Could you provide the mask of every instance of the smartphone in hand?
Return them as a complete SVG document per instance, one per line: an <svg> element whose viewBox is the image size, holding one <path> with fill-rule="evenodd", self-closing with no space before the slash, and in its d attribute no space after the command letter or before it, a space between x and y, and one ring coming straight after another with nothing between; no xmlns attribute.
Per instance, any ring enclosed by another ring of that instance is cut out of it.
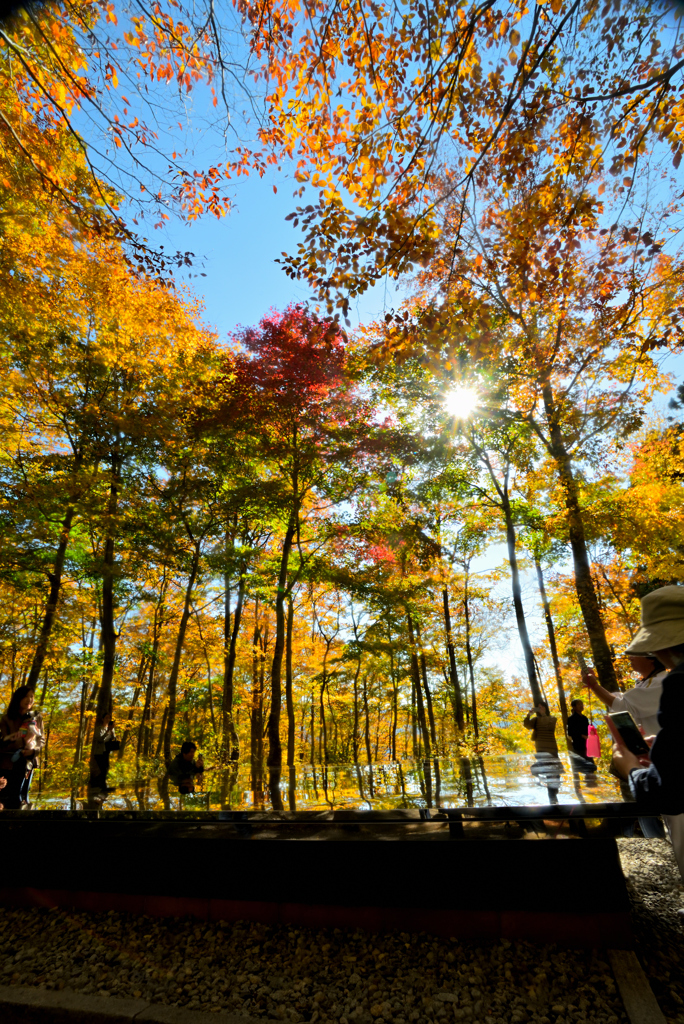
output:
<svg viewBox="0 0 684 1024"><path fill-rule="evenodd" d="M582 678L586 675L589 669L583 654L579 652L575 652L575 657L581 672Z"/></svg>
<svg viewBox="0 0 684 1024"><path fill-rule="evenodd" d="M622 741L627 749L637 757L648 756L650 751L638 727L636 722L630 712L621 712L609 713L608 716L617 730Z"/></svg>

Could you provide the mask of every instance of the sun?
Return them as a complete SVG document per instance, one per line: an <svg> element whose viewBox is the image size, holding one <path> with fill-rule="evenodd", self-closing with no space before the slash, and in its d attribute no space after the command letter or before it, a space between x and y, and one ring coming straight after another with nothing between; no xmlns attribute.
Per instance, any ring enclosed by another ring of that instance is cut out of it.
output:
<svg viewBox="0 0 684 1024"><path fill-rule="evenodd" d="M461 385L457 385L446 394L444 401L444 408L449 415L459 419L465 419L469 417L479 405L479 397L475 389Z"/></svg>

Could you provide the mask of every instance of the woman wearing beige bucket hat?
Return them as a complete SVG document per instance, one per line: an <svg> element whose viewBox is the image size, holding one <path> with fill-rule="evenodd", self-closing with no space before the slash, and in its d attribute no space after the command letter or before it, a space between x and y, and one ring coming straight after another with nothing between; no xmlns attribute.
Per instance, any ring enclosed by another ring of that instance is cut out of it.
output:
<svg viewBox="0 0 684 1024"><path fill-rule="evenodd" d="M649 593L641 600L641 627L627 650L627 654L653 654L670 670L663 681L658 718L660 730L652 742L649 759L639 759L620 742L615 742L613 750L613 766L622 777L628 780L633 794L639 803L653 813L666 815L680 869L684 877L684 755L683 747L684 715L684 586L666 586Z"/></svg>

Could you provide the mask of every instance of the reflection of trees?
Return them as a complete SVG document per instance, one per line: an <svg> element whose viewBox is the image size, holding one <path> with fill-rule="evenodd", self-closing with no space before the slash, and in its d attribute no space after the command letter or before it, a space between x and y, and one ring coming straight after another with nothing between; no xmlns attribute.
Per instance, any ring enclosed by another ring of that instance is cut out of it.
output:
<svg viewBox="0 0 684 1024"><path fill-rule="evenodd" d="M430 761L426 759L417 766L417 774L421 793L429 809L433 806L433 799L432 776L431 765Z"/></svg>
<svg viewBox="0 0 684 1024"><path fill-rule="evenodd" d="M465 786L467 806L474 806L473 791L473 783L471 765L470 759L462 756L459 760L461 777Z"/></svg>
<svg viewBox="0 0 684 1024"><path fill-rule="evenodd" d="M288 806L290 811L297 811L296 802L296 769L294 765L290 765L288 771Z"/></svg>
<svg viewBox="0 0 684 1024"><path fill-rule="evenodd" d="M492 803L491 796L488 785L487 774L483 758L481 754L478 754L474 759L476 767L481 779L487 802L490 806Z"/></svg>

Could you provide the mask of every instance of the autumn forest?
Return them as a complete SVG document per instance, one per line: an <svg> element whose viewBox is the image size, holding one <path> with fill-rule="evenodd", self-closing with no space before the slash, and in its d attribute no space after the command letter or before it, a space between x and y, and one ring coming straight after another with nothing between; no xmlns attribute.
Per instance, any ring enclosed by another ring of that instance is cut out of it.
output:
<svg viewBox="0 0 684 1024"><path fill-rule="evenodd" d="M115 756L129 772L162 773L182 741L192 737L214 764L245 763L276 772L286 765L390 762L531 749L521 720L530 704L546 698L560 719L579 689L575 655L583 652L609 691L630 683L624 650L639 624L639 597L660 585L684 581L684 268L683 263L684 21L676 4L586 0L492 2L271 0L223 2L67 0L17 11L0 25L0 374L0 706L24 683L35 689L48 737L41 770L85 779L96 716L113 709L121 746ZM152 225L171 219L225 218L245 176L261 179L269 168L292 190L293 251L282 256L282 270L311 296L275 310L265 292L262 320L223 337L207 323L199 278L180 280L192 257L164 252ZM194 113L211 121L225 148L214 165L197 167L167 126ZM384 280L398 282L400 301L352 328L352 302Z"/></svg>

